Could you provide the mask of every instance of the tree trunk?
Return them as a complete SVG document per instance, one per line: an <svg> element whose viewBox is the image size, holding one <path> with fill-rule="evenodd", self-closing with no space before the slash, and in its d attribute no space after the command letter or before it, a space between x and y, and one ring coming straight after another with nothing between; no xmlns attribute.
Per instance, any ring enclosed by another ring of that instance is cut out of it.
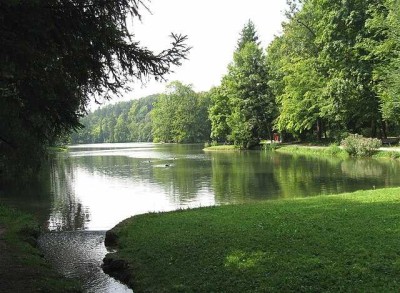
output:
<svg viewBox="0 0 400 293"><path fill-rule="evenodd" d="M317 130L317 137L318 141L321 141L322 137L322 124L320 118L318 118L317 121L316 132Z"/></svg>
<svg viewBox="0 0 400 293"><path fill-rule="evenodd" d="M382 138L386 139L387 137L387 123L386 121L382 121L381 123L382 137Z"/></svg>
<svg viewBox="0 0 400 293"><path fill-rule="evenodd" d="M376 122L373 118L371 121L371 137L374 137L375 139L377 131Z"/></svg>

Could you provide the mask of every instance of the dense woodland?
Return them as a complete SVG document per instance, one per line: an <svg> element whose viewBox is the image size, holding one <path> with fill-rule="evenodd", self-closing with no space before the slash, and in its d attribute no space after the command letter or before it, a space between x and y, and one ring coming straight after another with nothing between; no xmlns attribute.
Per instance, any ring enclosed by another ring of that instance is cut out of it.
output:
<svg viewBox="0 0 400 293"><path fill-rule="evenodd" d="M171 84L165 94L159 95L148 118L146 126L132 123L133 119L143 121L143 114L137 114L121 112L120 117L110 116L115 122L109 136L103 140L99 140L97 135L99 124L90 127L93 135L89 141L140 141L193 142L210 140L233 143L243 148L248 148L259 144L260 140L272 138L272 133L279 132L286 139L339 141L351 132L370 137L398 136L400 118L399 81L400 2L392 0L352 0L342 1L320 0L308 0L297 2L290 2L282 32L266 49L260 46L256 29L251 20L245 25L239 37L232 60L220 85L206 93L195 93L187 86L177 82ZM105 113L107 106L90 117ZM147 98L142 101L132 102L135 109L137 103L146 103ZM146 130L147 135L140 136L136 133ZM208 107L208 120L205 115L204 107ZM127 135L119 134L122 129L127 130ZM120 122L127 124L122 127Z"/></svg>
<svg viewBox="0 0 400 293"><path fill-rule="evenodd" d="M210 104L210 100L208 94L197 93L192 90L191 86L183 84L179 82L173 82L169 84L165 93L151 96L127 102L121 102L114 105L109 105L99 109L81 119L81 123L85 126L80 131L72 134L70 143L137 142L167 142L186 143L203 142L208 140L210 136L210 124L208 118L208 109Z"/></svg>

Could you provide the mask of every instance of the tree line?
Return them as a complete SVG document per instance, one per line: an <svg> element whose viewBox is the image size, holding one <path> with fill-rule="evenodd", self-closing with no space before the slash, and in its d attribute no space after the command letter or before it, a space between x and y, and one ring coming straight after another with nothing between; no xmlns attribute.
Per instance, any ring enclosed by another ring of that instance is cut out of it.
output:
<svg viewBox="0 0 400 293"><path fill-rule="evenodd" d="M204 93L195 93L189 86L176 82L171 84L166 94L161 95L153 104L154 108L149 118L153 141L178 142L193 142L209 140L236 144L242 148L250 148L259 144L261 139L273 139L273 132L278 132L284 139L340 141L350 133L357 133L369 137L385 138L390 135L398 135L400 118L400 60L399 56L400 32L400 2L393 0L307 0L303 1L289 1L287 19L282 28L282 34L276 37L266 49L261 47L255 25L250 21L246 24L240 34L234 54L220 85Z"/></svg>
<svg viewBox="0 0 400 293"><path fill-rule="evenodd" d="M251 21L245 25L240 35L232 60L220 85L205 93L194 93L190 86L177 83L146 106L138 105L136 110L115 112L112 117L91 123L96 126L86 130L86 137L78 141L145 141L192 142L204 140L233 143L243 148L254 147L261 139L270 138L277 131L286 139L324 139L340 141L347 133L357 133L372 137L384 137L398 134L400 106L399 50L400 38L400 2L395 0L293 0L288 2L287 19L283 24L281 33L266 49L260 46L256 29ZM187 56L190 49L186 44L186 36L172 35L171 47L156 54L141 46L127 27L128 15L139 18L142 1L131 0L127 1L17 1L8 0L0 2L0 96L2 100L0 132L0 175L12 170L35 170L48 145L53 144L70 132L81 128L90 98L101 99L121 94L128 81L153 77L160 79Z"/></svg>
<svg viewBox="0 0 400 293"><path fill-rule="evenodd" d="M257 144L261 138L272 138L272 132L278 132L288 139L306 139L339 141L349 133L357 133L370 137L386 137L390 135L398 135L400 118L399 113L399 70L400 2L391 0L371 1L348 0L344 1L330 0L307 0L305 1L289 1L287 20L283 25L283 33L275 38L264 52L259 46L257 33L251 21L243 29L231 64L219 87L213 89L211 94L213 103L210 109L210 117L212 124L211 138L220 141L229 141L243 147L248 147Z"/></svg>
<svg viewBox="0 0 400 293"><path fill-rule="evenodd" d="M169 84L165 93L161 94L153 95L140 99L127 102L121 102L114 105L108 105L93 112L81 119L81 122L84 127L79 131L71 135L71 143L94 143L139 142L164 142L187 143L203 142L209 140L210 130L210 124L208 118L208 109L210 102L208 95L204 93L196 93L190 85L185 85L180 82L176 81Z"/></svg>
<svg viewBox="0 0 400 293"><path fill-rule="evenodd" d="M313 136L319 139L324 137L338 140L347 133L357 133L372 137L385 137L389 134L397 134L399 123L399 44L398 40L400 30L399 21L400 1L384 0L348 0L344 1L310 0L302 2L301 6L291 3L288 22L283 26L283 34L272 42L267 51L267 64L271 76L269 84L278 105L279 113L276 118L275 123L277 129L299 137Z"/></svg>

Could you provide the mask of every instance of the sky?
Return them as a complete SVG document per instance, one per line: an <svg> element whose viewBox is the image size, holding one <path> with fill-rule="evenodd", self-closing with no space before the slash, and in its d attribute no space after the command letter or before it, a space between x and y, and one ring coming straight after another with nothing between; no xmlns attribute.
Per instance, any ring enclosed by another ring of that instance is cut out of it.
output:
<svg viewBox="0 0 400 293"><path fill-rule="evenodd" d="M227 74L227 66L233 59L233 54L242 29L250 18L255 25L262 47L266 48L276 35L281 33L281 23L285 20L284 11L286 7L286 0L196 0L152 0L148 2L144 1L152 13L148 12L144 9L141 10L142 17L141 21L134 20L132 32L141 44L154 52L158 52L169 47L171 40L169 36L171 32L188 36L188 45L192 47L187 60L183 60L182 66L173 68L174 72L166 76L167 82L163 83L151 81L142 86L139 82L132 85L132 91L124 94L122 98L115 99L111 102L135 99L158 93L164 92L166 84L177 79L185 84L191 84L196 92L209 90L212 86L218 86L223 75Z"/></svg>

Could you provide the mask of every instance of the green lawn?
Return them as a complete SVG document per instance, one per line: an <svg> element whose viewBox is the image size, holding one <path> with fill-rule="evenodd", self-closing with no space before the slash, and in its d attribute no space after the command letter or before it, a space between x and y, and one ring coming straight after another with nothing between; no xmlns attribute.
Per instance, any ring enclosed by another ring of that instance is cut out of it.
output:
<svg viewBox="0 0 400 293"><path fill-rule="evenodd" d="M229 151L240 150L234 145L217 145L215 146L210 146L203 149L205 151Z"/></svg>
<svg viewBox="0 0 400 293"><path fill-rule="evenodd" d="M214 207L166 213L141 215L126 220L112 230L118 237L119 252L107 256L112 259L122 259L129 263L129 283L136 292L344 292L400 292L400 188L394 188L331 196L322 196L302 199L269 201L253 204Z"/></svg>
<svg viewBox="0 0 400 293"><path fill-rule="evenodd" d="M284 146L280 146L275 150L278 152L290 153L295 154L306 155L323 156L327 156L343 158L344 159L349 157L349 156L345 150L340 149L340 147L338 146L333 145L329 146L313 146L291 145L282 145Z"/></svg>

